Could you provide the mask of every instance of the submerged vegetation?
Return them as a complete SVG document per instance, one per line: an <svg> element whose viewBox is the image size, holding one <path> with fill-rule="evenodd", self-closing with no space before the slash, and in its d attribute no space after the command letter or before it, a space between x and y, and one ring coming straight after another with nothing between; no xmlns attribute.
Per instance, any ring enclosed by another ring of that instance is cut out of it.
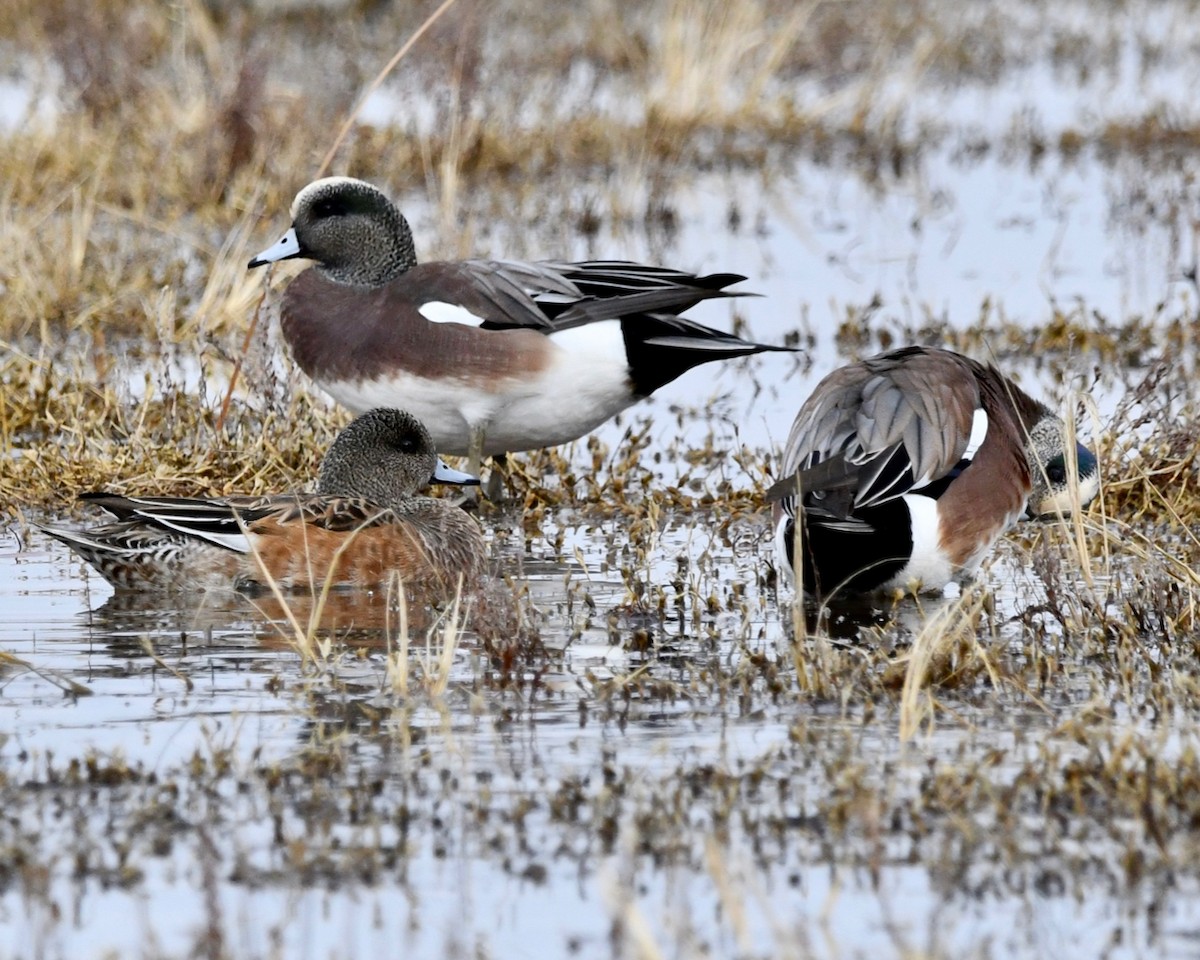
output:
<svg viewBox="0 0 1200 960"><path fill-rule="evenodd" d="M361 95L430 10L416 4L3 1L1 48L22 93L18 117L1 121L0 500L16 538L3 563L64 567L23 520L68 512L81 490L210 495L305 488L345 414L330 407L289 363L272 312L290 265L265 280L244 265L322 163L346 117L357 116L330 167L383 184L412 218L422 257L715 256L707 214L778 275L793 251L768 243L789 217L772 209L814 170L830 172L884 207L895 194L918 194L912 235L944 204L931 167L999 162L1042 184L1099 168L1110 179L1106 228L1121 238L1160 237L1173 286L1132 306L1065 292L1051 268L1028 285L1048 292L1037 316L1016 315L998 288L962 313L918 292L816 301L799 279L787 298L738 301L716 322L810 349L808 359L755 361L673 398L634 408L616 425L572 445L509 459L510 503L484 507L493 579L488 591L435 610L405 606L402 592L193 599L194 605L85 597L84 641L51 639L19 622L2 633L0 897L12 955L281 956L345 956L404 941L416 956L511 956L541 935L544 956L1036 956L1047 915L1089 952L1151 952L1200 924L1185 902L1200 882L1200 728L1197 724L1200 392L1196 352L1195 153L1200 121L1175 101L1062 117L942 108L962 91L1000 89L1028 69L1095 91L1185 67L1200 42L1192 4L1168 4L1140 23L1140 5L984 5L678 0L642 4L456 0L368 99ZM1082 517L1018 528L974 586L938 602L901 597L879 610L795 611L777 581L760 494L775 475L775 449L750 429L761 409L785 412L768 430L778 442L820 364L913 342L941 344L993 361L1070 407L1102 461L1103 493ZM177 920L156 899L164 889L186 895ZM855 237L827 265L851 274ZM307 944L310 916L337 919Z"/></svg>

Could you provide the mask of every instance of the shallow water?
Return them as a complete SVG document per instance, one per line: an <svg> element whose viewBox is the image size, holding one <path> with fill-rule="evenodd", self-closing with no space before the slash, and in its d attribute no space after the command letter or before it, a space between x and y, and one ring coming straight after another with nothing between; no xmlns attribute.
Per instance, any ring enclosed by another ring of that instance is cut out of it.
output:
<svg viewBox="0 0 1200 960"><path fill-rule="evenodd" d="M1002 784L1043 751L1057 712L977 701L961 726L944 717L933 733L902 746L886 708L875 722L826 700L719 694L715 676L735 674L748 655L786 657L786 615L754 579L767 557L758 539L726 549L689 520L666 525L644 582L668 582L677 555L705 555L689 575L699 597L723 584L746 584L740 613L697 610L695 599L661 617L624 611L621 577L603 573L609 530L577 531L578 562L531 563L525 573L548 640L565 642L537 687L505 688L470 633L458 648L445 697L397 696L389 684L376 620L322 671L312 672L247 600L192 606L128 604L40 539L2 559L17 574L0 585L0 646L40 672L9 668L3 688L5 804L14 842L49 868L43 879L17 869L1 898L0 950L14 956L128 955L150 944L165 956L182 955L213 936L236 956L355 956L366 950L486 956L605 955L614 939L675 945L680 956L1062 955L1184 954L1200 920L1193 886L1121 888L1120 846L1041 839L1048 826L1029 810L1025 859L1005 867L995 853L954 851L954 841L896 828L923 807L921 780L940 763L965 764L988 754L1004 758L989 774ZM842 835L826 821L826 799L861 778L880 792L879 832ZM1005 548L990 572L1002 618L1039 601L1039 582L1019 550ZM639 628L654 638L650 657L635 650ZM28 802L54 785L50 809ZM84 685L89 696L63 692L67 681ZM911 609L898 635L921 624ZM73 757L95 765L70 772ZM300 771L328 763L325 776Z"/></svg>
<svg viewBox="0 0 1200 960"><path fill-rule="evenodd" d="M388 672L387 605L378 598L336 596L329 614L346 644L321 668L303 664L270 600L223 597L149 603L120 597L59 545L20 525L0 539L0 649L24 662L0 664L0 848L0 955L18 957L145 956L346 957L365 955L544 957L1189 956L1200 931L1200 894L1194 874L1131 879L1135 827L1081 814L1064 825L1017 790L1039 770L1059 771L1088 752L1068 727L1078 708L1112 697L1059 625L1043 630L1067 680L1020 698L1011 686L949 691L934 728L902 745L896 703L844 701L832 692L777 696L764 665L792 657L790 611L769 585L766 517L665 516L653 536L633 537L626 521L558 512L532 531L510 516L497 521L496 571L525 591L546 653L510 678L489 645L469 631L455 652L445 695L428 694L416 680L431 654L413 649L411 694L399 695ZM669 187L623 184L627 209L670 208L672 227L616 218L588 241L558 225L494 224L482 234L479 255L628 257L745 274L757 298L701 305L694 315L719 327L741 317L749 336L772 343L797 330L813 345L802 359L777 354L691 372L597 433L615 461L630 428L650 430L646 454L660 483L741 490L755 482L731 454L685 467L687 450L774 452L814 380L889 334L896 345L1004 322L1037 329L1059 308L1082 319L1157 323L1193 309L1195 157L1150 170L1135 162L963 147L1026 123L1054 133L1138 113L1142 100L1165 101L1181 120L1194 115L1194 23L1186 7L1165 5L1137 18L1138 36L1173 46L1176 55L1145 71L1129 39L1114 68L1071 84L1033 48L1030 66L993 85L917 91L907 122L956 130L891 172L791 157L778 170L687 173ZM984 574L998 608L985 643L996 658L1030 656L1019 619L1048 599L1028 541L1061 537L1043 530L1010 539ZM1104 424L1137 371L1106 370L1093 380L1094 355L1023 357L997 346L1004 368L1055 402L1071 388L1089 392ZM930 809L930 783L947 770L969 770L1019 806L956 818ZM1200 747L1192 725L1164 735L1146 717L1114 713L1116 736L1157 743L1168 760ZM940 604L911 605L885 638L900 654ZM804 648L844 666L862 659L862 649L816 641ZM416 196L405 204L420 238L434 232L438 213ZM0 129L29 103L3 81ZM866 344L837 335L839 323L866 313ZM1055 22L1086 30L1087 7L1067 4ZM592 462L582 441L569 454L577 470ZM578 184L581 197L611 189L600 182ZM386 122L386 99L369 118Z"/></svg>

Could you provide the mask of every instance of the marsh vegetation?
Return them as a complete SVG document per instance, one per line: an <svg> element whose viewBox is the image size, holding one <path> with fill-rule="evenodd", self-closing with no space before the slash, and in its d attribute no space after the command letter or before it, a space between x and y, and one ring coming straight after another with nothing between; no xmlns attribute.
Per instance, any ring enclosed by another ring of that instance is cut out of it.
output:
<svg viewBox="0 0 1200 960"><path fill-rule="evenodd" d="M0 1L0 290L0 501L7 516L0 557L0 953L17 957L566 956L608 957L1137 956L1188 952L1200 927L1200 723L1197 716L1200 396L1196 350L1200 11L1188 0L1154 4L779 3L775 0L453 4L369 96L381 68L433 9L411 4ZM117 595L28 521L82 519L73 496L99 487L158 494L261 493L305 487L346 419L289 364L272 312L292 267L246 272L354 114L329 168L381 184L411 219L421 257L624 257L745 275L759 297L702 306L701 322L807 350L692 373L575 445L511 458L515 503L483 511L495 590L465 606L410 611L391 594L188 598L157 602ZM762 496L794 412L817 378L839 363L903 343L938 343L990 360L1076 419L1103 464L1102 496L1072 522L1022 525L962 594L798 624L775 575Z"/></svg>

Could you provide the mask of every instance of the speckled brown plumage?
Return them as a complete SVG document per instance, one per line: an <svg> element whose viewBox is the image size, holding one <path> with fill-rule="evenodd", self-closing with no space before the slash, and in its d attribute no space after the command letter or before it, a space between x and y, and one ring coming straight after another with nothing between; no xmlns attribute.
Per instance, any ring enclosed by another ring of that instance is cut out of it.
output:
<svg viewBox="0 0 1200 960"><path fill-rule="evenodd" d="M473 518L444 501L411 494L431 479L454 478L438 461L427 432L411 416L387 409L365 413L341 433L323 461L318 493L208 499L161 497L129 497L108 493L85 494L80 499L103 507L118 519L80 532L44 526L45 531L68 545L122 590L151 587L178 591L261 584L274 580L283 587L314 587L326 582L359 587L378 586L397 574L407 586L427 592L452 592L461 580L469 587L483 570L485 551L482 533Z"/></svg>

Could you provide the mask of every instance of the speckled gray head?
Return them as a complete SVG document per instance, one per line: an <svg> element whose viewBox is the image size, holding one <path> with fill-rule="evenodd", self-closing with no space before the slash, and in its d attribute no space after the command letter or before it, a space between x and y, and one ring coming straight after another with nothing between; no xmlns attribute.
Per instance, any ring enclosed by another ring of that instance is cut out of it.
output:
<svg viewBox="0 0 1200 960"><path fill-rule="evenodd" d="M1032 427L1027 438L1026 449L1033 485L1026 512L1029 517L1045 517L1069 514L1076 503L1082 508L1092 501L1099 491L1099 467L1097 458L1091 450L1076 442L1072 453L1064 420L1052 414L1047 414ZM1076 477L1075 492L1070 481L1071 476Z"/></svg>
<svg viewBox="0 0 1200 960"><path fill-rule="evenodd" d="M279 241L261 252L249 262L248 269L272 262L299 257L316 261L321 272L337 283L371 288L388 283L416 264L415 249L409 224L388 198L371 184L350 177L331 177L311 182L297 194L291 206L292 226Z"/></svg>
<svg viewBox="0 0 1200 960"><path fill-rule="evenodd" d="M416 418L405 412L378 407L358 417L339 433L322 463L317 492L323 495L363 497L381 506L393 506L405 500L432 482L477 486L480 480L472 475L450 468L438 458L430 434Z"/></svg>

